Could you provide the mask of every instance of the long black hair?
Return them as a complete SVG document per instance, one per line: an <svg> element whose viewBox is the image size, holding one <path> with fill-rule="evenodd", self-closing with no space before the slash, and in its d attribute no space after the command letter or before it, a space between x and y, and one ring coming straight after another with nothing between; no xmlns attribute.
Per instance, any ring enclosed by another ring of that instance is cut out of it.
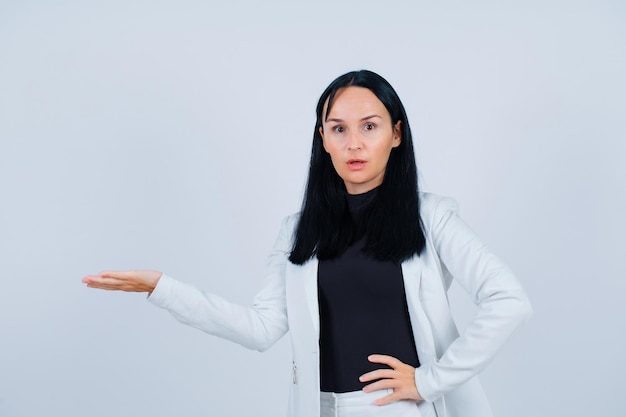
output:
<svg viewBox="0 0 626 417"><path fill-rule="evenodd" d="M319 260L331 259L340 255L358 238L365 237L364 252L376 259L399 263L421 253L425 245L425 238L420 219L417 170L411 133L405 109L393 87L382 76L367 70L348 72L334 80L322 94L316 108L317 121L315 125L307 186L289 260L295 264L302 264L316 255ZM324 150L320 131L324 115L324 106L327 101L326 118L329 113L336 93L341 89L350 86L364 87L373 92L389 112L393 126L400 120L401 138L400 145L392 149L385 171L382 184L378 187L375 197L362 214L361 227L357 227L347 206L345 185L334 168L329 154Z"/></svg>

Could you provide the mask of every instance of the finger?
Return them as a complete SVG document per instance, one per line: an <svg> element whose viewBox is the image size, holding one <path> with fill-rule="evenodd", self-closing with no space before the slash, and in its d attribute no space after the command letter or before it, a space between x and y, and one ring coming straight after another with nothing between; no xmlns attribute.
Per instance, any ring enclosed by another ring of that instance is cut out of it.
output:
<svg viewBox="0 0 626 417"><path fill-rule="evenodd" d="M89 288L94 288L112 291L134 291L133 287L125 282L116 280L100 280L98 281L93 281L88 283L87 286Z"/></svg>
<svg viewBox="0 0 626 417"><path fill-rule="evenodd" d="M371 392L386 389L393 389L397 388L398 382L394 380L388 379L384 379L372 383L365 386L363 389L364 392Z"/></svg>
<svg viewBox="0 0 626 417"><path fill-rule="evenodd" d="M116 277L108 276L94 275L90 275L83 278L83 281L90 282L121 282L126 280Z"/></svg>
<svg viewBox="0 0 626 417"><path fill-rule="evenodd" d="M92 288L104 290L113 291L123 291L123 289L116 286L113 286L105 284L88 284L87 286L88 288Z"/></svg>
<svg viewBox="0 0 626 417"><path fill-rule="evenodd" d="M122 289L126 281L115 278L93 276L89 276L91 277L86 277L82 280L88 285L86 286L92 288L107 289L111 290L116 289Z"/></svg>
<svg viewBox="0 0 626 417"><path fill-rule="evenodd" d="M393 393L387 395L374 401L374 405L381 406L389 404L393 402L401 399L399 395L397 393L393 392Z"/></svg>
<svg viewBox="0 0 626 417"><path fill-rule="evenodd" d="M99 277L106 277L122 279L126 279L135 277L137 275L136 272L132 271L103 271L98 274Z"/></svg>
<svg viewBox="0 0 626 417"><path fill-rule="evenodd" d="M380 363L385 364L393 368L399 367L400 366L404 364L404 363L394 357L388 355L374 354L367 357L370 362L376 363Z"/></svg>
<svg viewBox="0 0 626 417"><path fill-rule="evenodd" d="M366 382L385 378L390 379L388 378L393 378L397 376L397 372L391 369L380 369L372 371L367 373L360 376L359 379L362 382Z"/></svg>
<svg viewBox="0 0 626 417"><path fill-rule="evenodd" d="M90 281L94 276L86 276L82 278L81 282L84 283L89 283Z"/></svg>
<svg viewBox="0 0 626 417"><path fill-rule="evenodd" d="M99 276L95 276L91 275L83 278L82 278L81 282L86 284L90 284L98 281L100 278Z"/></svg>

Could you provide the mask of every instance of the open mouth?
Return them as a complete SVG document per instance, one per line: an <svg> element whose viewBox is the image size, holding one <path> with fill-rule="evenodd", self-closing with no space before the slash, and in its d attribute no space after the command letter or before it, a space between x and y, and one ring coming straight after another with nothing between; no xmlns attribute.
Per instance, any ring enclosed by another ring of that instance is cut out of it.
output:
<svg viewBox="0 0 626 417"><path fill-rule="evenodd" d="M348 161L347 160L347 164L350 169L359 169L364 167L366 163L366 161L364 160L356 159L352 159Z"/></svg>
<svg viewBox="0 0 626 417"><path fill-rule="evenodd" d="M357 159L353 159L348 161L348 165L353 166L359 166L365 164L366 161Z"/></svg>

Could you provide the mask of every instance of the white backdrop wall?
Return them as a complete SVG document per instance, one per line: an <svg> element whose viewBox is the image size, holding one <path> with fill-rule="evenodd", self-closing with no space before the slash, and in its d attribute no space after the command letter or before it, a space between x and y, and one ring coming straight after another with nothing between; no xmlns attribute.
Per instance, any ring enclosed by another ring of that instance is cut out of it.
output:
<svg viewBox="0 0 626 417"><path fill-rule="evenodd" d="M0 1L0 417L65 416L279 416L285 414L290 371L290 347L286 337L265 354L253 352L183 326L145 301L145 295L114 293L85 289L79 279L104 269L154 268L240 303L248 303L258 288L264 261L284 215L298 210L306 177L316 99L331 79L351 69L368 68L383 74L398 90L412 122L423 189L458 198L465 219L518 274L532 298L536 313L481 376L497 416L622 416L626 342L624 335L625 300L626 124L626 7L622 1L427 2L417 1L218 2L189 0L62 1ZM460 327L469 320L474 309L461 289L452 287L451 299Z"/></svg>

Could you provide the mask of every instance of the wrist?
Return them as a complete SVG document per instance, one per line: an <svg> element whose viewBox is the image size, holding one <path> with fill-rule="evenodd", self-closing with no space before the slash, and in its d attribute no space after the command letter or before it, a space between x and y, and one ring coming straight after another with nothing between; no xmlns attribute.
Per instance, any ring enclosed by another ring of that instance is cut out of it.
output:
<svg viewBox="0 0 626 417"><path fill-rule="evenodd" d="M146 291L150 294L153 292L158 284L161 277L163 275L162 272L156 271L150 271L149 277L146 281Z"/></svg>

